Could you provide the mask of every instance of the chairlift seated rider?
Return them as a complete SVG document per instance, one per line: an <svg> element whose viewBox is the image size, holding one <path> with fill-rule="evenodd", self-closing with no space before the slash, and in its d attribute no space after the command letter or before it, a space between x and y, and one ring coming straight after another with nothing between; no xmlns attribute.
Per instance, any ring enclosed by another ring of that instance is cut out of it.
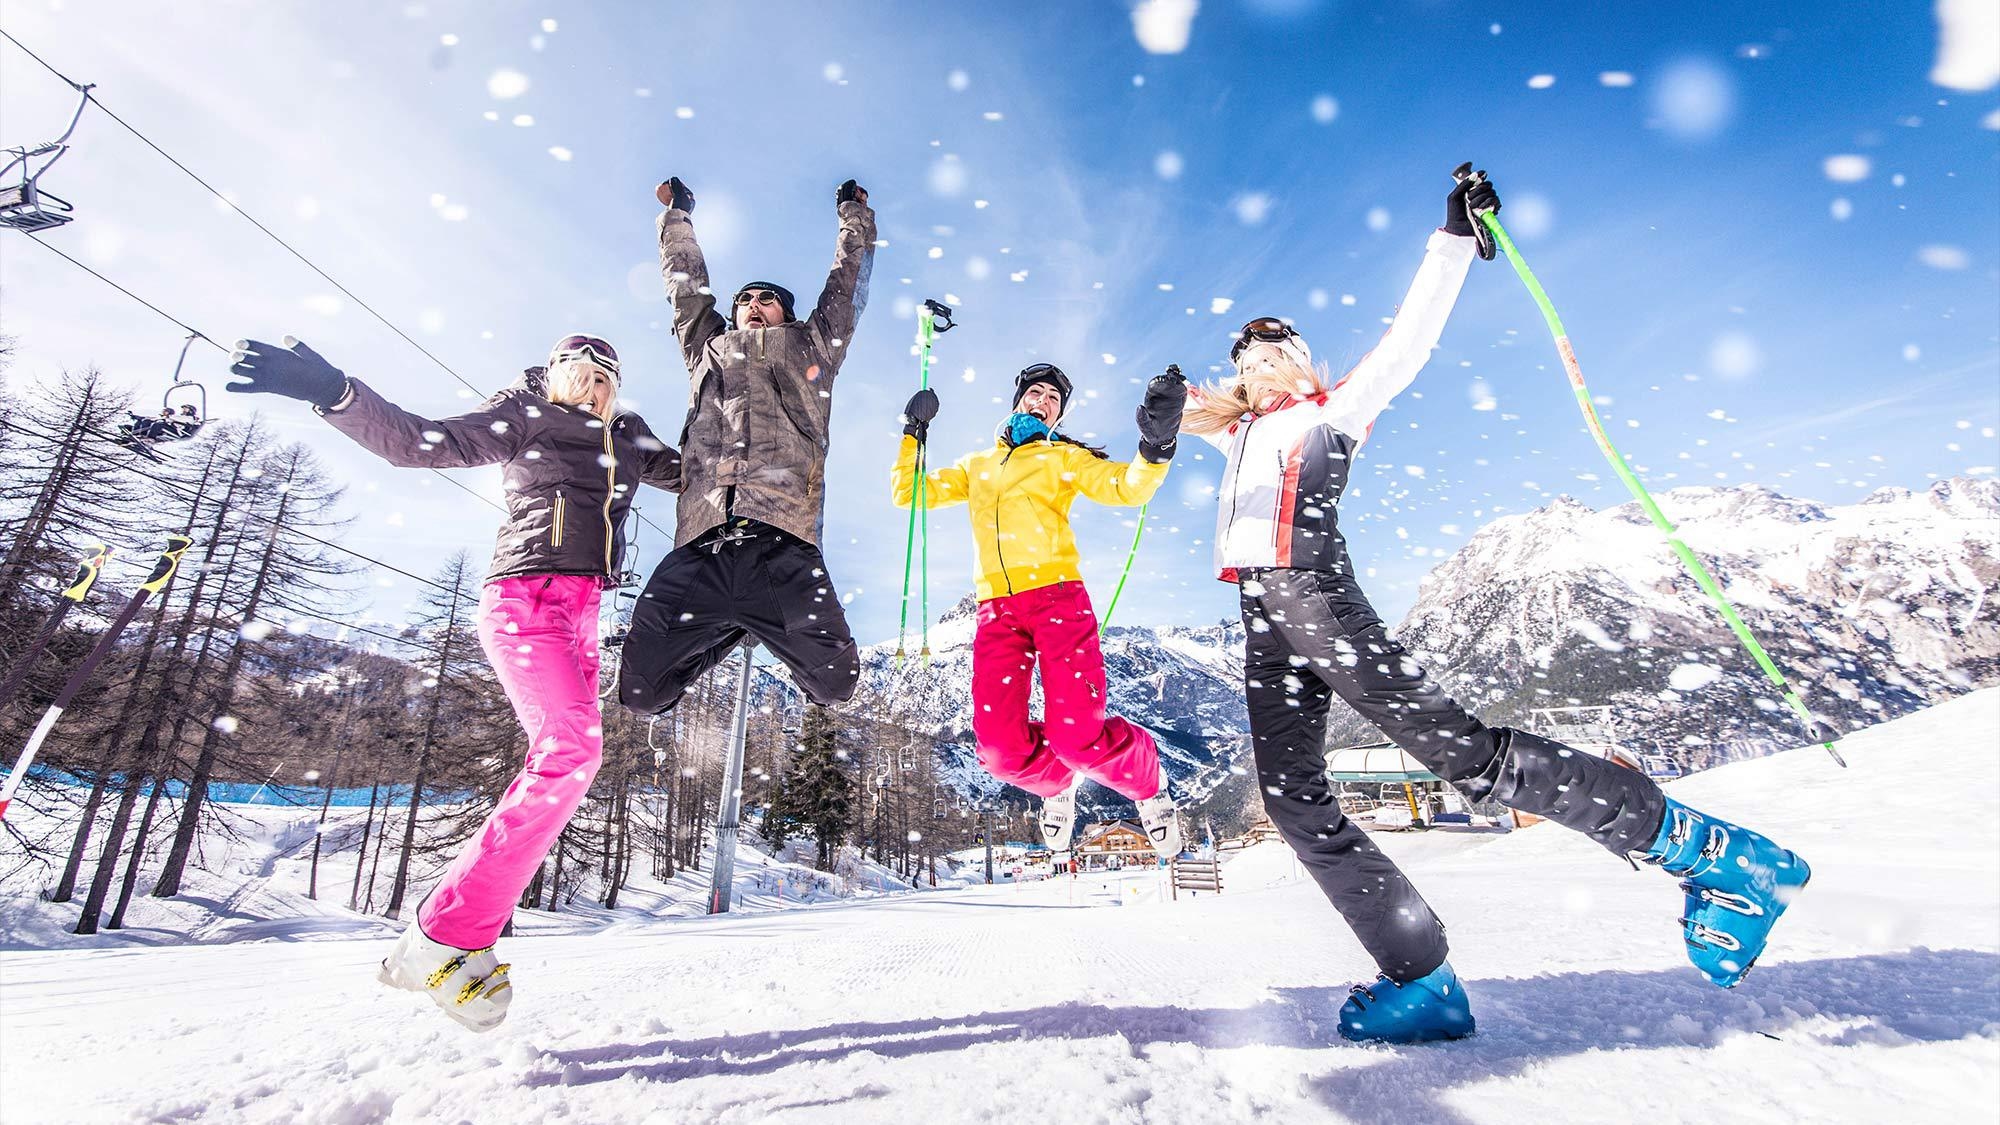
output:
<svg viewBox="0 0 2000 1125"><path fill-rule="evenodd" d="M120 444L130 446L139 443L154 445L191 439L198 433L205 421L192 404L183 404L177 410L171 407L163 408L157 416L147 417L134 413L130 414L131 421L120 425Z"/></svg>

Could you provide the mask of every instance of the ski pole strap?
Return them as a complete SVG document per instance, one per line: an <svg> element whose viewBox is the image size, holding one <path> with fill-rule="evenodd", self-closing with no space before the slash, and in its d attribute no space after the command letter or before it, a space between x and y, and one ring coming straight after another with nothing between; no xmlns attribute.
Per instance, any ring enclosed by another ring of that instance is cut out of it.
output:
<svg viewBox="0 0 2000 1125"><path fill-rule="evenodd" d="M1143 533L1150 502L1141 506L1136 522L1135 531L1124 565L1110 601L1104 613L1100 618L1099 637L1103 637L1107 631L1110 620L1129 577Z"/></svg>
<svg viewBox="0 0 2000 1125"><path fill-rule="evenodd" d="M1810 737L1820 742L1839 765L1847 765L1833 745L1834 736L1815 718L1730 602L1714 577L1679 537L1676 529L1608 436L1592 402L1571 343L1552 302L1493 211L1481 211L1478 217L1489 231L1538 306L1553 337L1561 361L1588 430L1619 479L1667 540L1671 549L1711 601L1747 651L1801 721Z"/></svg>

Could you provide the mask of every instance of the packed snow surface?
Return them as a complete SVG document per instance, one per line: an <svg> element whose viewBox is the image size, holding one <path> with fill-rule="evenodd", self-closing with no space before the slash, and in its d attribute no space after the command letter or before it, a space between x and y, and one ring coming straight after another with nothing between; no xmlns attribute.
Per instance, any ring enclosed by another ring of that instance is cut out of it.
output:
<svg viewBox="0 0 2000 1125"><path fill-rule="evenodd" d="M422 999L373 982L385 938L22 951L0 953L0 1115L11 1121L486 1122L1061 1121L1993 1121L2000 1101L2000 690L1985 690L1850 736L1843 771L1817 746L1711 770L1672 784L1678 799L1760 829L1810 858L1816 874L1758 967L1734 992L1711 987L1683 961L1675 881L1650 868L1637 871L1550 824L1508 834L1380 835L1450 925L1454 963L1469 988L1480 1032L1464 1043L1401 1048L1352 1046L1336 1037L1334 1014L1349 981L1372 975L1362 951L1280 844L1259 845L1229 861L1223 895L1171 900L1152 871L967 889L717 918L665 918L595 931L505 940L517 991L509 1022L483 1037L448 1023Z"/></svg>

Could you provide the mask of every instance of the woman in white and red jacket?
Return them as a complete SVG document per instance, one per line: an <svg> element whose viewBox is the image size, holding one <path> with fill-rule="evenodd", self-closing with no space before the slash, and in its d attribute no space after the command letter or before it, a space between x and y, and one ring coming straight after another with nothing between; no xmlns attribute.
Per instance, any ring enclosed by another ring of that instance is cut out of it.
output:
<svg viewBox="0 0 2000 1125"><path fill-rule="evenodd" d="M1377 963L1382 979L1354 990L1340 1012L1340 1033L1350 1039L1404 1042L1465 1036L1475 1025L1463 990L1449 965L1443 925L1395 864L1343 815L1325 774L1324 739L1329 705L1335 695L1441 777L1475 799L1489 798L1580 831L1621 856L1635 853L1688 879L1684 933L1692 961L1717 984L1731 987L1750 968L1778 914L1810 874L1804 861L1761 836L1678 805L1645 775L1526 732L1486 726L1449 697L1388 634L1357 582L1336 515L1351 463L1379 415L1416 376L1437 344L1473 258L1492 253L1476 236L1476 211L1500 207L1491 184L1467 179L1448 197L1446 225L1431 235L1415 280L1380 344L1330 387L1302 337L1284 320L1265 317L1247 323L1232 350L1233 376L1190 397L1182 425L1227 453L1215 543L1218 576L1238 584L1246 635L1246 694L1260 787L1271 819Z"/></svg>

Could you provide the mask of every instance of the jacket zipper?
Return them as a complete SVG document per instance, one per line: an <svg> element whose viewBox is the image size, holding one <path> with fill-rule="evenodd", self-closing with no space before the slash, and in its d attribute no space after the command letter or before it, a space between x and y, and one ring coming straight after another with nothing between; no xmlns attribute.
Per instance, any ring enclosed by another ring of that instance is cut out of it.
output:
<svg viewBox="0 0 2000 1125"><path fill-rule="evenodd" d="M1278 485L1276 502L1274 506L1273 533L1272 544L1274 565L1277 559L1279 551L1279 542L1284 524L1284 485L1286 472L1285 457L1283 451L1275 451L1277 467L1277 477Z"/></svg>
<svg viewBox="0 0 2000 1125"><path fill-rule="evenodd" d="M1243 462L1248 452L1251 430L1258 419L1254 415L1244 427L1241 445L1234 460L1233 471L1229 482L1231 507L1229 517L1225 525L1225 538L1233 531L1238 509ZM1229 552L1226 541L1221 552L1226 566Z"/></svg>
<svg viewBox="0 0 2000 1125"><path fill-rule="evenodd" d="M553 520L550 543L553 548L560 548L563 543L563 537L566 507L566 503L562 490L557 487L555 494Z"/></svg>
<svg viewBox="0 0 2000 1125"><path fill-rule="evenodd" d="M1017 447L1010 447L1001 462L1002 476L1002 483L996 491L993 522L994 521L996 556L999 560L1003 579L1008 595L1014 595L1001 543L1000 512L1000 494L1004 492L1004 471Z"/></svg>
<svg viewBox="0 0 2000 1125"><path fill-rule="evenodd" d="M603 424L603 448L606 460L607 488L602 512L605 528L605 570L607 578L615 580L617 575L613 551L615 531L612 515L612 509L616 492L616 475L617 459L613 448L612 429L618 416L614 413L613 418Z"/></svg>

